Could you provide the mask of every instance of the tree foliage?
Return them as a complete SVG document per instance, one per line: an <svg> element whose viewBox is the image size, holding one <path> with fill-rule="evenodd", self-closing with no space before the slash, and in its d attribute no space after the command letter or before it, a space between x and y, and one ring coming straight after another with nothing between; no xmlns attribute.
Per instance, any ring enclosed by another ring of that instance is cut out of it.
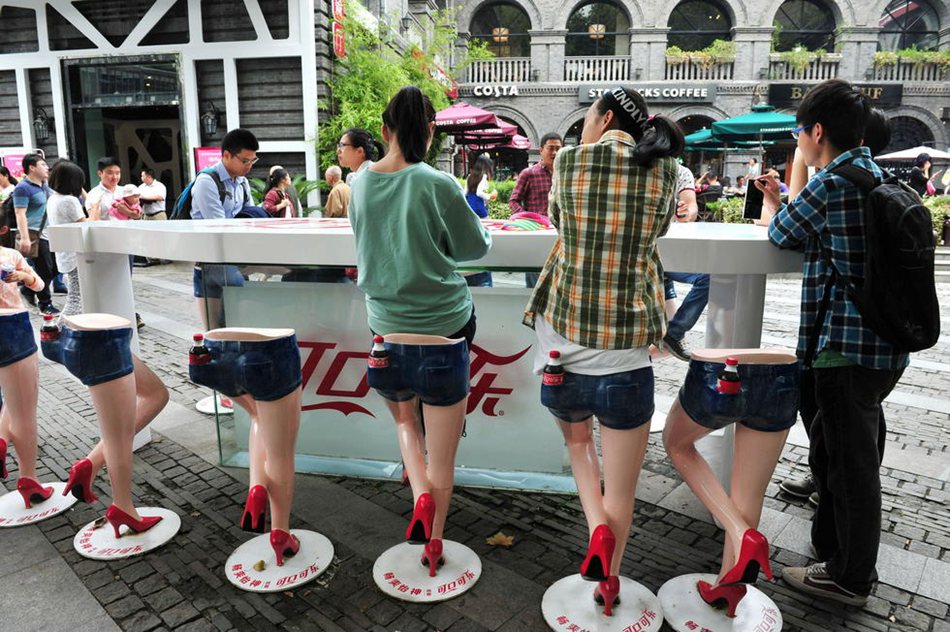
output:
<svg viewBox="0 0 950 632"><path fill-rule="evenodd" d="M415 85L430 98L437 111L451 105L446 93L450 85L435 78L443 73L456 79L474 59L490 57L481 43L473 43L466 55L450 65L457 36L455 10L441 10L435 12L423 46L412 45L406 48L393 39L388 23L398 23L397 19L381 18L379 32L372 32L353 17L348 18L345 24L346 58L337 60L332 77L327 81L332 96L322 103L318 137L318 149L322 166L326 168L336 162L336 145L345 130L352 127L364 128L381 142L382 113L391 98L405 85ZM441 147L443 135L436 135L426 161L433 163ZM348 2L346 11L351 16L362 9Z"/></svg>

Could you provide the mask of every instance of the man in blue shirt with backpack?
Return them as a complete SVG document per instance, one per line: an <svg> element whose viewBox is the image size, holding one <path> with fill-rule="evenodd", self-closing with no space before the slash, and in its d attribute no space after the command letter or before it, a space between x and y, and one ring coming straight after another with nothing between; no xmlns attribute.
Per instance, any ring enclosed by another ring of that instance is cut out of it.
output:
<svg viewBox="0 0 950 632"><path fill-rule="evenodd" d="M212 219L232 219L243 210L254 205L249 184L246 177L258 160L257 153L259 146L257 139L249 130L239 128L229 131L223 138L221 148L221 161L209 169L200 172L191 186L190 215L193 220ZM198 262L195 266L193 277L193 292L198 301L199 311L207 329L211 329L225 325L222 305L223 287L242 287L245 280L235 265L209 264Z"/></svg>
<svg viewBox="0 0 950 632"><path fill-rule="evenodd" d="M869 191L840 174L844 165L855 165L880 184L884 175L861 142L870 111L868 98L843 80L829 80L814 87L805 95L796 114L799 127L793 133L807 164L819 170L793 202L780 205L777 180L764 178L754 182L765 194L764 209L774 215L769 225L769 238L778 247L804 249L802 300L797 353L804 366L801 416L811 418L809 464L820 494L810 536L819 562L810 566L785 568L783 579L798 590L851 605L864 605L877 577L876 564L881 528L881 497L880 468L886 433L882 402L898 382L909 361L909 356L875 332L856 304L851 289L862 286L869 262L864 211Z"/></svg>

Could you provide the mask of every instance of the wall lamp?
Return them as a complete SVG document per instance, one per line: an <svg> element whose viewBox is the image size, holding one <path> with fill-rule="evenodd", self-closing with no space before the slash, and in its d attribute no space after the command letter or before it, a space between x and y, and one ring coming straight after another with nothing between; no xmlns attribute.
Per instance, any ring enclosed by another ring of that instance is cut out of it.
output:
<svg viewBox="0 0 950 632"><path fill-rule="evenodd" d="M34 138L37 143L45 142L49 139L50 133L50 118L42 107L36 107L34 110L34 119L32 123L34 134Z"/></svg>
<svg viewBox="0 0 950 632"><path fill-rule="evenodd" d="M404 33L409 31L412 22L412 18L407 14L400 19L401 31Z"/></svg>
<svg viewBox="0 0 950 632"><path fill-rule="evenodd" d="M208 108L201 116L200 120L202 131L205 136L211 137L217 134L220 113L212 101L207 100Z"/></svg>

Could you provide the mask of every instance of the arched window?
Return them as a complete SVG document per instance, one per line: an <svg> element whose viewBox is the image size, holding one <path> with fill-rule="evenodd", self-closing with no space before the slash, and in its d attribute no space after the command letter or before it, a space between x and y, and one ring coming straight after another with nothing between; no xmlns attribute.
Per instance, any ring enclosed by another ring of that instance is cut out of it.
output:
<svg viewBox="0 0 950 632"><path fill-rule="evenodd" d="M567 22L566 56L608 56L629 54L629 33L630 23L625 13L616 5L606 2L591 2L581 6L572 13Z"/></svg>
<svg viewBox="0 0 950 632"><path fill-rule="evenodd" d="M668 41L668 46L676 46L685 51L697 51L706 48L716 40L731 40L731 21L727 12L719 3L709 0L685 0L676 6L670 16L668 23L669 30Z"/></svg>
<svg viewBox="0 0 950 632"><path fill-rule="evenodd" d="M912 47L922 50L936 50L939 38L939 18L933 7L921 0L892 0L885 9L880 19L879 50L886 51L894 51Z"/></svg>
<svg viewBox="0 0 950 632"><path fill-rule="evenodd" d="M495 3L482 7L474 16L470 26L471 38L485 42L489 50L494 53L496 57L530 57L530 37L528 33L530 26L530 20L526 12L516 5L505 3Z"/></svg>
<svg viewBox="0 0 950 632"><path fill-rule="evenodd" d="M920 146L934 146L934 136L930 127L916 118L905 116L898 116L890 119L891 137L890 143L882 153L887 153Z"/></svg>
<svg viewBox="0 0 950 632"><path fill-rule="evenodd" d="M777 40L775 48L778 51L790 51L799 45L813 51L820 49L833 52L835 41L835 19L830 9L821 0L787 0L780 7L775 17L774 26L777 32Z"/></svg>
<svg viewBox="0 0 950 632"><path fill-rule="evenodd" d="M579 145L584 122L584 118L581 118L573 123L564 136L564 146L572 146Z"/></svg>
<svg viewBox="0 0 950 632"><path fill-rule="evenodd" d="M677 122L685 136L706 128L710 128L715 119L705 115L698 114L696 115L689 115L678 120Z"/></svg>

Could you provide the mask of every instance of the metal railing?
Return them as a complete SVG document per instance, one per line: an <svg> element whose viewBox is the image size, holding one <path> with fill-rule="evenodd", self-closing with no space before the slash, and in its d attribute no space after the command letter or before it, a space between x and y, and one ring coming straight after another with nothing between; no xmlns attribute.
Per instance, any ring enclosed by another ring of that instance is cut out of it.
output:
<svg viewBox="0 0 950 632"><path fill-rule="evenodd" d="M667 60L665 70L665 80L732 80L734 71L734 62L724 62L706 66L692 61L686 61L678 63L674 63Z"/></svg>
<svg viewBox="0 0 950 632"><path fill-rule="evenodd" d="M926 63L921 63L910 60L899 60L896 64L879 66L872 69L873 80L884 81L937 82L942 81L947 81L950 76L950 69L934 62Z"/></svg>
<svg viewBox="0 0 950 632"><path fill-rule="evenodd" d="M531 61L529 57L511 57L507 58L498 58L487 60L476 60L469 66L467 74L467 82L472 83L482 84L489 83L524 83L530 81Z"/></svg>
<svg viewBox="0 0 950 632"><path fill-rule="evenodd" d="M784 60L781 55L772 54L770 58L769 79L777 80L821 81L838 77L838 70L841 59L841 54L827 54L813 60L803 68L795 67Z"/></svg>
<svg viewBox="0 0 950 632"><path fill-rule="evenodd" d="M631 58L627 56L594 56L592 57L566 57L564 65L564 81L571 82L594 82L625 81L630 79L630 66Z"/></svg>

